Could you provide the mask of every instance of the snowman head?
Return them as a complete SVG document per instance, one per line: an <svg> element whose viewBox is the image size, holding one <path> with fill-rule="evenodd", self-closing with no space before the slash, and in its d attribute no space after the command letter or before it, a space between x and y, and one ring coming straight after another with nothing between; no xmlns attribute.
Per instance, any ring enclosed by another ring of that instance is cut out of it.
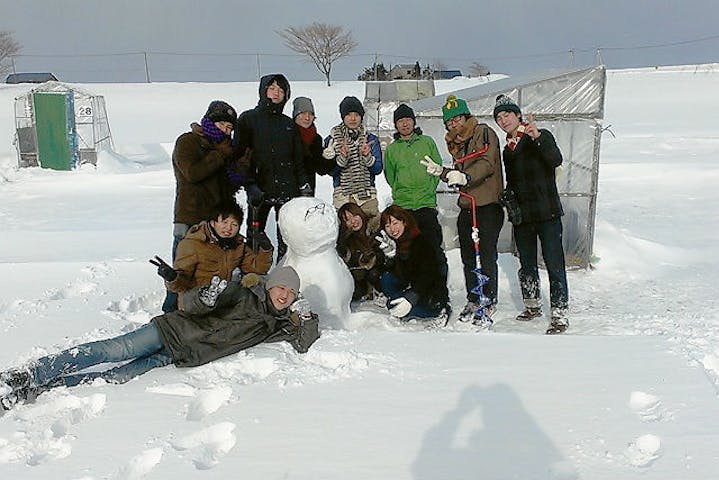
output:
<svg viewBox="0 0 719 480"><path fill-rule="evenodd" d="M289 249L293 251L300 256L307 256L328 250L334 250L338 236L339 224L336 212L331 203L326 203L322 200L312 197L297 197L285 204L279 212L279 228L282 236Z"/></svg>

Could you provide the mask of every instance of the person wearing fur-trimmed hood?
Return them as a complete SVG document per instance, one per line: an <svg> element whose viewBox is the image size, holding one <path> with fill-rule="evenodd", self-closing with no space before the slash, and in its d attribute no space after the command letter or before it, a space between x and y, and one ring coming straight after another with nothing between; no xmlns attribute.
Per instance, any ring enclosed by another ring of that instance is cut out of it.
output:
<svg viewBox="0 0 719 480"><path fill-rule="evenodd" d="M286 77L280 73L262 76L259 86L259 98L257 106L240 114L235 131L234 144L237 160L229 174L235 185L244 187L250 207L247 217L247 226L248 238L264 231L269 213L274 208L276 219L281 207L291 199L300 196L312 196L313 192L304 166L302 145L293 120L282 112L291 94L290 85ZM283 257L287 248L277 228L278 251L277 262Z"/></svg>

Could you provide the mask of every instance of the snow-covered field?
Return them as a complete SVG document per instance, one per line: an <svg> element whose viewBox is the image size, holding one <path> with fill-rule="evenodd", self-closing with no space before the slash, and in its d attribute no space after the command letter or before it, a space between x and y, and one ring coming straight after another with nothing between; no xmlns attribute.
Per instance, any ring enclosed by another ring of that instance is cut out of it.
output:
<svg viewBox="0 0 719 480"><path fill-rule="evenodd" d="M445 331L425 331L389 323L384 315L369 310L352 314L353 330L327 330L307 355L297 355L288 344L264 345L195 369L160 368L124 385L97 384L43 394L35 404L20 406L0 419L0 479L138 479L219 478L274 479L716 479L719 460L719 324L717 237L719 230L719 140L713 112L719 111L719 64L695 67L609 71L605 121L615 135L603 135L593 270L569 272L571 327L565 336L543 336L546 321L524 324L512 320L520 307L515 257L500 256L500 302L494 332L477 333L453 322ZM117 154L102 154L98 167L65 172L15 168L13 99L29 87L0 85L0 370L74 344L117 334L144 323L160 311L163 287L148 259L157 254L169 257L174 182L169 157L175 138L201 117L209 101L221 97L241 111L256 104L257 83L183 84L87 84L80 87L105 96ZM344 95L364 96L361 82L296 82L292 94L313 97L321 134L339 121L337 106ZM458 250L449 251L451 296L456 311L464 303ZM437 93L467 87L470 80L440 82ZM330 181L322 178L318 196L330 199Z"/></svg>

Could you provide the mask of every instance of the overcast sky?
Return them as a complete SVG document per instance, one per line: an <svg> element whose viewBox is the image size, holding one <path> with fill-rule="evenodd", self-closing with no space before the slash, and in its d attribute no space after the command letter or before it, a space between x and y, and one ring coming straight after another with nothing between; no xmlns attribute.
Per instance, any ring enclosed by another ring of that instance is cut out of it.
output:
<svg viewBox="0 0 719 480"><path fill-rule="evenodd" d="M287 49L275 32L287 26L300 26L316 21L342 25L351 31L359 45L352 57L338 61L332 78L352 79L374 60L374 53L387 66L400 63L438 64L467 73L467 66L475 61L488 66L492 72L514 74L572 65L571 49L575 49L574 66L594 65L597 61L597 48L602 48L600 59L611 68L638 66L719 62L719 0L549 0L543 1L419 0L400 2L389 0L367 0L348 2L333 0L309 0L264 2L205 0L0 0L0 30L10 30L23 48L15 63L16 71L52 71L64 80L75 82L146 81L145 56L141 52L146 52L151 81L211 81L254 80L259 74L281 71L296 80L322 79L318 71Z"/></svg>

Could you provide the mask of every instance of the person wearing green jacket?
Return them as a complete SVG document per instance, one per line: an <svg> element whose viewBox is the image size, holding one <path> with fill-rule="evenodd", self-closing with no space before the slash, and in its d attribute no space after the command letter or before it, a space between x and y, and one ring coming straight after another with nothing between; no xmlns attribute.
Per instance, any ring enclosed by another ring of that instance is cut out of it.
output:
<svg viewBox="0 0 719 480"><path fill-rule="evenodd" d="M436 191L440 178L426 174L426 168L419 162L428 157L438 164L443 164L435 142L431 137L423 134L421 129L416 126L415 112L407 104L400 104L394 112L393 119L396 130L393 141L385 150L384 174L392 191L393 203L412 213L422 234L428 239L434 250L445 277L447 273L447 262L442 243L442 231L438 219Z"/></svg>

